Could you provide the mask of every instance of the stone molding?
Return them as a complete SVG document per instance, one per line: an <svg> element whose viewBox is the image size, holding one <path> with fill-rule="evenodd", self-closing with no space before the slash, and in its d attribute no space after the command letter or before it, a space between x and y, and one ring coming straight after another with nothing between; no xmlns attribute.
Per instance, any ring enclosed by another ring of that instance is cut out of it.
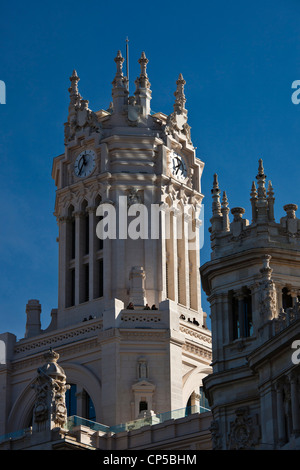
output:
<svg viewBox="0 0 300 470"><path fill-rule="evenodd" d="M66 340L72 340L75 338L79 338L87 334L96 332L103 327L103 323L102 319L97 319L97 321L90 324L81 324L80 327L69 329L69 328L65 331L57 332L54 334L31 341L22 341L15 346L14 352L16 355L22 353L42 348L51 346L54 344L58 345L63 342L64 345Z"/></svg>

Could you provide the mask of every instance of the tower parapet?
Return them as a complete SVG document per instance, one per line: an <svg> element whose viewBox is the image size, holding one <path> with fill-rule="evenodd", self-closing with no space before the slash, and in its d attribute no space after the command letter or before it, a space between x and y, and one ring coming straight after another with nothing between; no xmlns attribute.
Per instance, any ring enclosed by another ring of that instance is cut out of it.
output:
<svg viewBox="0 0 300 470"><path fill-rule="evenodd" d="M299 250L300 246L300 219L297 218L296 213L298 207L294 204L287 204L283 208L286 212L285 216L281 218L279 222L275 222L274 211L274 204L275 200L273 187L271 181L268 182L268 190L266 190L266 176L264 172L263 163L260 158L259 163L258 173L256 177L257 187L253 180L250 197L252 212L252 222L244 218L245 209L241 207L236 207L231 209L231 213L234 217L230 223L228 216L228 203L227 196L223 201L221 210L219 195L221 191L219 187L217 175L214 175L214 179L212 193L213 197L211 226L209 229L211 236L211 246L212 248L211 259L215 259L226 256L233 252L239 252L253 247L253 239L256 247L273 247Z"/></svg>

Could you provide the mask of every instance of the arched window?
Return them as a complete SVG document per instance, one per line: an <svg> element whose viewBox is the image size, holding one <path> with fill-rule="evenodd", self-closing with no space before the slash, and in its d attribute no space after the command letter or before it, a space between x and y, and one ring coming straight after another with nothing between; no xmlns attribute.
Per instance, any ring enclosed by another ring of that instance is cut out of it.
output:
<svg viewBox="0 0 300 470"><path fill-rule="evenodd" d="M187 416L191 414L192 414L192 395L191 395L188 400L187 403L185 412L185 416Z"/></svg>
<svg viewBox="0 0 300 470"><path fill-rule="evenodd" d="M82 412L83 416L80 417L93 421L97 420L96 419L96 414L94 405L92 400L89 394L84 389L81 395L80 393L80 398L82 401ZM77 394L77 384L71 384L69 389L66 392L65 398L66 400L67 415L70 416L78 415L77 402L78 399Z"/></svg>
<svg viewBox="0 0 300 470"><path fill-rule="evenodd" d="M77 415L77 400L76 396L77 388L76 384L71 384L69 389L66 391L65 398L66 402L67 414L69 416Z"/></svg>
<svg viewBox="0 0 300 470"><path fill-rule="evenodd" d="M95 421L96 419L96 414L94 405L92 400L90 396L85 391L86 395L85 404L86 404L85 415L86 418L92 421Z"/></svg>
<svg viewBox="0 0 300 470"><path fill-rule="evenodd" d="M207 397L206 398L203 386L200 386L199 391L200 396L199 405L202 407L209 409L209 405Z"/></svg>

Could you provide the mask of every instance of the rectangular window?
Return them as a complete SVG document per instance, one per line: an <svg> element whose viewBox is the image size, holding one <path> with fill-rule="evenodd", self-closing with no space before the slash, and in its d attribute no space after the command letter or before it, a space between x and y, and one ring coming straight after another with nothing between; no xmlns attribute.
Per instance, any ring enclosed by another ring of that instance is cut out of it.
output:
<svg viewBox="0 0 300 470"><path fill-rule="evenodd" d="M233 295L232 297L231 305L232 309L232 339L234 340L240 337L240 325L238 307L238 300Z"/></svg>
<svg viewBox="0 0 300 470"><path fill-rule="evenodd" d="M86 302L89 300L89 264L85 264L84 267L84 297L83 301Z"/></svg>
<svg viewBox="0 0 300 470"><path fill-rule="evenodd" d="M71 225L71 259L74 259L75 257L75 251L76 237L75 222L75 218L72 218Z"/></svg>
<svg viewBox="0 0 300 470"><path fill-rule="evenodd" d="M244 298L244 337L248 337L252 336L253 332L252 311L252 300L251 293L247 293Z"/></svg>
<svg viewBox="0 0 300 470"><path fill-rule="evenodd" d="M85 254L89 254L89 217L87 214L85 217Z"/></svg>
<svg viewBox="0 0 300 470"><path fill-rule="evenodd" d="M75 269L71 269L70 276L71 274L71 279L70 302L70 306L74 306L75 304Z"/></svg>
<svg viewBox="0 0 300 470"><path fill-rule="evenodd" d="M104 286L103 271L103 259L99 259L101 260L98 260L99 266L99 297L103 297Z"/></svg>

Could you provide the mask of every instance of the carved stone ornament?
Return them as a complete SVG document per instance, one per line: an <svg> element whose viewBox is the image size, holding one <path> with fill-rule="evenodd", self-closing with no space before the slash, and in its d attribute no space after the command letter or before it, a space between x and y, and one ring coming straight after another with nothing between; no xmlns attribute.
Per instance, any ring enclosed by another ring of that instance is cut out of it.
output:
<svg viewBox="0 0 300 470"><path fill-rule="evenodd" d="M41 431L53 429L55 427L64 427L67 417L67 411L65 403L65 392L69 387L66 383L66 376L62 368L56 363L60 355L50 348L44 355L46 362L42 367L37 370L37 377L35 382L32 387L35 391L36 395L35 403L33 413L33 431L39 432Z"/></svg>
<svg viewBox="0 0 300 470"><path fill-rule="evenodd" d="M258 423L258 419L257 415L251 416L249 414L249 408L246 406L238 408L235 412L236 418L234 421L230 423L230 428L228 444L228 448L231 450L251 450L258 443L260 435L260 429Z"/></svg>
<svg viewBox="0 0 300 470"><path fill-rule="evenodd" d="M210 430L212 437L212 444L213 450L220 450L222 447L222 439L219 427L219 423L217 420L213 420L211 423Z"/></svg>
<svg viewBox="0 0 300 470"><path fill-rule="evenodd" d="M80 100L80 105L74 107L75 113L68 121L65 125L65 140L66 142L70 141L74 139L77 133L83 130L88 129L89 135L93 133L102 133L101 125L98 121L97 115L92 111L88 107L88 100Z"/></svg>
<svg viewBox="0 0 300 470"><path fill-rule="evenodd" d="M262 279L259 283L259 309L261 317L263 322L273 319L276 315L276 290L274 282L271 279L272 270L269 265L271 257L270 255L265 255L263 258L263 267L260 271L262 275Z"/></svg>
<svg viewBox="0 0 300 470"><path fill-rule="evenodd" d="M137 362L137 372L138 380L144 380L148 379L148 363L145 357L140 357Z"/></svg>
<svg viewBox="0 0 300 470"><path fill-rule="evenodd" d="M98 120L96 113L95 113L88 108L88 101L83 99L78 91L78 84L79 78L76 71L74 69L72 76L70 77L71 85L69 89L70 96L70 100L68 120L65 124L65 128L64 132L65 136L65 144L71 141L76 137L76 133L88 129L89 135L93 133L102 133L102 128L101 124Z"/></svg>
<svg viewBox="0 0 300 470"><path fill-rule="evenodd" d="M127 200L128 202L128 207L129 207L134 204L141 204L142 202L141 196L140 195L138 189L137 189L133 187L128 190Z"/></svg>
<svg viewBox="0 0 300 470"><path fill-rule="evenodd" d="M185 81L183 78L181 73L176 83L177 84L177 88L174 94L175 96L174 110L167 118L165 129L165 133L174 137L179 133L184 134L188 143L191 144L191 128L187 122L187 111L185 107L186 97L185 99L184 90Z"/></svg>

